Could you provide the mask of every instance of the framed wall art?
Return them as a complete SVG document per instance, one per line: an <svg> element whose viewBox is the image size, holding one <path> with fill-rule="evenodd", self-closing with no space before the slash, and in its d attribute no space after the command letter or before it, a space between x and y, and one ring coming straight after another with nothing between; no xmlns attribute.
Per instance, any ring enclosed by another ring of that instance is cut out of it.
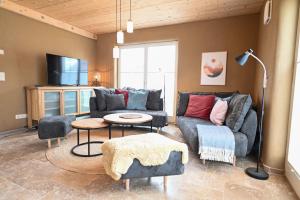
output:
<svg viewBox="0 0 300 200"><path fill-rule="evenodd" d="M203 85L225 85L226 79L226 72L227 52L225 51L223 52L208 52L202 53L201 72L201 77L200 84Z"/></svg>

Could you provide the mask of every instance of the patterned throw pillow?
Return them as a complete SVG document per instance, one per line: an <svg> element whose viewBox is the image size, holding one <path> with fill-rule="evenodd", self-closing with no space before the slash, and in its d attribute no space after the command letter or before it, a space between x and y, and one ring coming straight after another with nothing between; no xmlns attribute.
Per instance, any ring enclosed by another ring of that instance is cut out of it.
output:
<svg viewBox="0 0 300 200"><path fill-rule="evenodd" d="M244 119L245 117L252 105L252 100L250 95L237 94L233 96L229 104L228 109L227 115L225 121L226 126L227 126L234 132L238 132L242 126L244 121Z"/></svg>
<svg viewBox="0 0 300 200"><path fill-rule="evenodd" d="M210 121L216 125L222 125L224 122L228 108L228 104L226 100L223 100L225 101L219 99L215 104L210 114Z"/></svg>
<svg viewBox="0 0 300 200"><path fill-rule="evenodd" d="M135 90L129 90L128 93L128 100L127 109L134 110L147 110L146 107L147 100L149 91L138 90L134 91Z"/></svg>

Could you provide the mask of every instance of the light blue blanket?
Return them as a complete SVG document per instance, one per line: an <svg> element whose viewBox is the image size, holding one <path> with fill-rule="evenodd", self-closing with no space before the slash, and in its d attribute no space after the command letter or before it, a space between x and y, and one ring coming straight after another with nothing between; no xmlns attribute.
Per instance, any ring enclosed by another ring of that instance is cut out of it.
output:
<svg viewBox="0 0 300 200"><path fill-rule="evenodd" d="M234 162L235 142L234 136L232 131L226 126L204 125L199 125L198 123L197 127L199 143L199 149L200 159L220 161L232 163Z"/></svg>

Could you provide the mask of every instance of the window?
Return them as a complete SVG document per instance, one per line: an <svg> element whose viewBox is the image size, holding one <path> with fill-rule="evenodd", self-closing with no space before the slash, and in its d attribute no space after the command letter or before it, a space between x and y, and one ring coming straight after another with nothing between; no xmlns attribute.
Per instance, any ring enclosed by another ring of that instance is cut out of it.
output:
<svg viewBox="0 0 300 200"><path fill-rule="evenodd" d="M169 116L174 116L174 108L176 83L175 74L176 70L177 56L177 42L166 42L164 43L156 43L124 46L120 48L120 55L119 64L118 85L120 88L127 87L131 87L139 89L162 89L162 98L165 98L165 110Z"/></svg>

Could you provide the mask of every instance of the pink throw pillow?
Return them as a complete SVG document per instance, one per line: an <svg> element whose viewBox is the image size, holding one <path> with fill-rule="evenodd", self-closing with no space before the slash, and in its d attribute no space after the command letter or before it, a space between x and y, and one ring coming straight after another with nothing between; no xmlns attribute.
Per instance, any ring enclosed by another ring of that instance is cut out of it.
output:
<svg viewBox="0 0 300 200"><path fill-rule="evenodd" d="M210 118L211 122L215 124L216 125L222 125L224 122L228 108L228 104L227 101L219 100L218 100L214 106L210 114Z"/></svg>

